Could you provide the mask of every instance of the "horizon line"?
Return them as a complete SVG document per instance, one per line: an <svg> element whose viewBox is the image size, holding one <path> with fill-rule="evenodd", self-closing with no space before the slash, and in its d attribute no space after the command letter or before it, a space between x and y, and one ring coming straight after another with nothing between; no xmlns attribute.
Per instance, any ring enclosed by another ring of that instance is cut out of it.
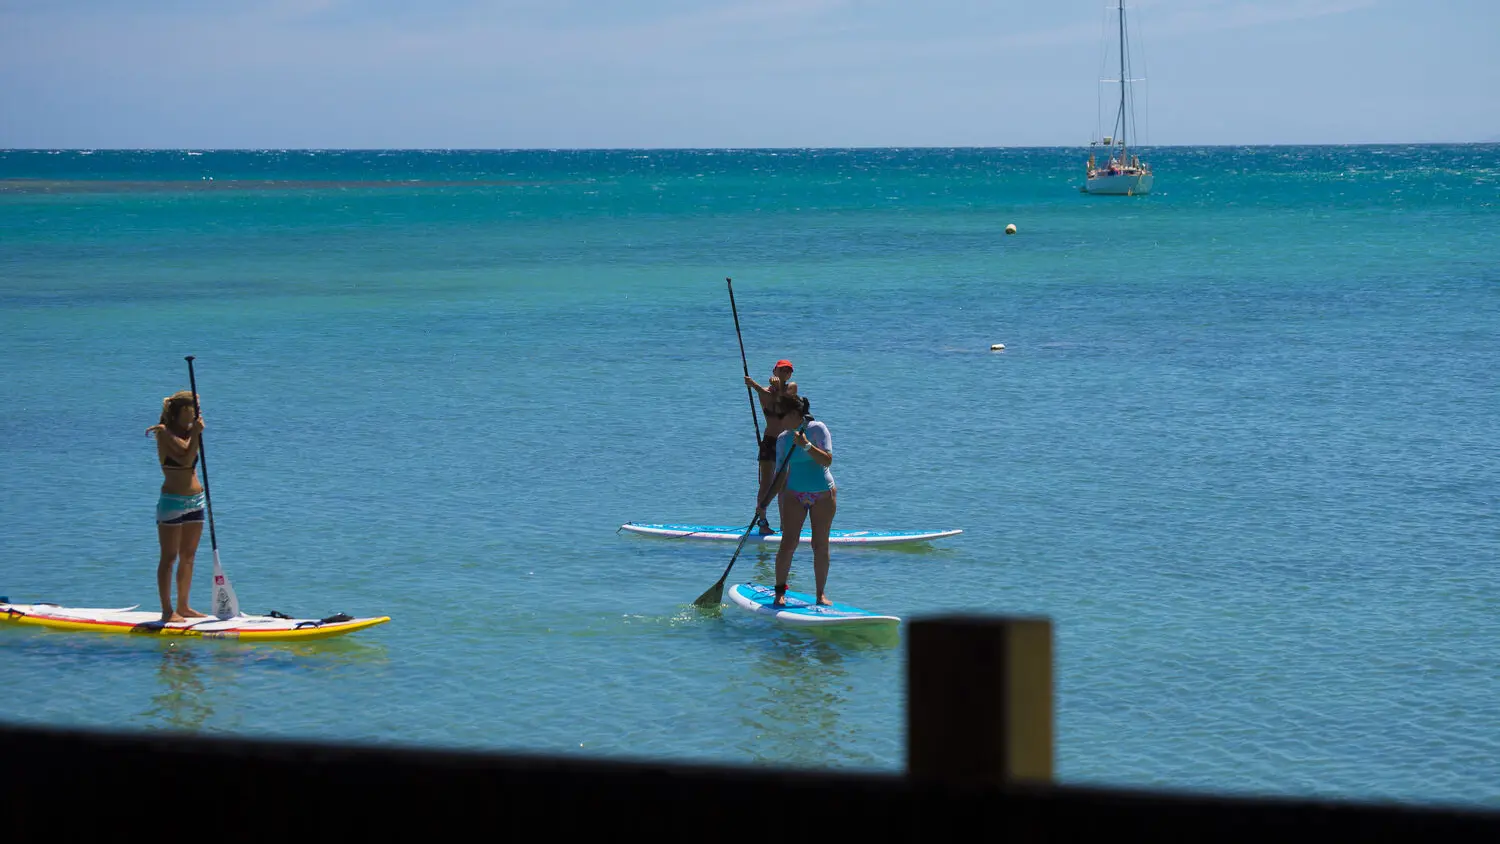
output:
<svg viewBox="0 0 1500 844"><path fill-rule="evenodd" d="M799 146L598 146L565 147L561 146L511 147L423 146L410 147L314 146L210 147L194 146L82 147L0 147L0 153L19 152L241 152L675 152L698 151L837 151L860 150L984 150L1089 149L1099 144L1017 145L889 145ZM1449 140L1326 143L1259 143L1145 144L1131 145L1135 149L1194 149L1211 148L1228 149L1306 147L1363 148L1398 146L1482 146L1500 144L1500 137L1486 140L1457 141Z"/></svg>

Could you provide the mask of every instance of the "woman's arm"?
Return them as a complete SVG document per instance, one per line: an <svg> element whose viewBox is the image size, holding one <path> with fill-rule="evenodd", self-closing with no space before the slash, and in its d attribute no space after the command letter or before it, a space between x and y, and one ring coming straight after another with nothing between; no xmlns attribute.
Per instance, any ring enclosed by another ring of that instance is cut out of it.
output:
<svg viewBox="0 0 1500 844"><path fill-rule="evenodd" d="M785 486L789 473L787 469L783 468L775 477L769 490L767 500L762 503L768 506L775 501Z"/></svg>
<svg viewBox="0 0 1500 844"><path fill-rule="evenodd" d="M831 442L826 448L817 446L806 436L805 432L797 431L793 433L795 446L802 448L815 463L826 468L832 464Z"/></svg>
<svg viewBox="0 0 1500 844"><path fill-rule="evenodd" d="M181 466L191 466L198 456L200 444L200 433L203 427L201 418L195 422L194 428L186 439L177 437L170 429L164 428L157 430L156 434L160 449L166 456L171 458Z"/></svg>

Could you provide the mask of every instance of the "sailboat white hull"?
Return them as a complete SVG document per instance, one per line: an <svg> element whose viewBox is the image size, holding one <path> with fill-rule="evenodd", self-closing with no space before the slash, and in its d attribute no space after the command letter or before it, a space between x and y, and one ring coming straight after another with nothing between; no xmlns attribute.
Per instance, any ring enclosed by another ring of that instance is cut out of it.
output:
<svg viewBox="0 0 1500 844"><path fill-rule="evenodd" d="M1129 94L1129 84L1144 80L1131 78L1124 0L1117 0L1119 77L1114 80L1101 79L1100 82L1119 82L1118 110L1113 127L1114 131L1102 137L1103 160L1096 162L1094 152L1090 153L1085 170L1086 180L1081 189L1085 193L1105 195L1147 195L1153 187L1153 178L1150 166L1131 152L1126 133L1135 133L1134 106ZM1090 147L1097 146L1102 141L1095 141Z"/></svg>
<svg viewBox="0 0 1500 844"><path fill-rule="evenodd" d="M1120 174L1091 176L1086 180L1084 191L1091 194L1112 195L1149 195L1154 177L1150 172L1135 174L1124 173Z"/></svg>

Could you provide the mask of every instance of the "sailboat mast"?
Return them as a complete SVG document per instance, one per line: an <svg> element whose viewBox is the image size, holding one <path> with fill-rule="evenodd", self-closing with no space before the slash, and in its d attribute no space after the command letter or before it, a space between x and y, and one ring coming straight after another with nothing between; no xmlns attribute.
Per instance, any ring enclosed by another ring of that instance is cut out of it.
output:
<svg viewBox="0 0 1500 844"><path fill-rule="evenodd" d="M1125 46L1125 28L1123 0L1119 0L1118 8L1119 18L1120 81L1120 110L1119 110L1121 150L1120 158L1123 164L1126 160L1127 135L1126 131L1128 120L1126 109L1126 69Z"/></svg>

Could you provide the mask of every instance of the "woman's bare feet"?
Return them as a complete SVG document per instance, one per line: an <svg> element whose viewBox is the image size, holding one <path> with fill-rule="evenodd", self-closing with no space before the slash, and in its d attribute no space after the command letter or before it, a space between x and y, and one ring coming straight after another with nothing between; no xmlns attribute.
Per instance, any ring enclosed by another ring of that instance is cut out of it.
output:
<svg viewBox="0 0 1500 844"><path fill-rule="evenodd" d="M186 620L182 615L174 612L163 612L161 620L162 623L169 623L182 622Z"/></svg>
<svg viewBox="0 0 1500 844"><path fill-rule="evenodd" d="M189 607L183 607L178 609L177 614L181 616L180 620L184 620L190 618L207 618L206 614L201 613Z"/></svg>
<svg viewBox="0 0 1500 844"><path fill-rule="evenodd" d="M817 604L823 606L832 606L833 602L826 597L826 595L819 595L817 598Z"/></svg>

